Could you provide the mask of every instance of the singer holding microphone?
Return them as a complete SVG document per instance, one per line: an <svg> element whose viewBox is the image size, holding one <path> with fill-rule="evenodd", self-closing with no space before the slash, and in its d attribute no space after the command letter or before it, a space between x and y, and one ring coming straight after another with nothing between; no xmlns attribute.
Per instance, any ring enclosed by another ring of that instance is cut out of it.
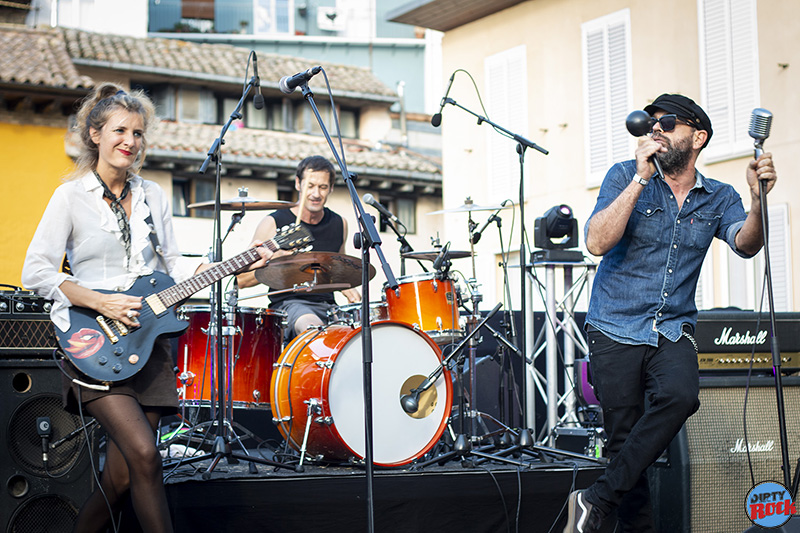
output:
<svg viewBox="0 0 800 533"><path fill-rule="evenodd" d="M730 184L705 177L694 166L712 135L711 121L702 108L689 98L676 94L663 94L645 108L652 130L640 137L634 159L613 165L605 177L593 212L584 227L588 252L603 257L598 267L586 317L591 376L603 413L610 461L603 475L589 488L569 494L567 532L596 532L610 513L616 509L618 531L654 532L646 469L660 456L685 422L699 407L699 384L697 348L693 337L698 314L694 301L701 266L714 237L724 240L736 254L749 259L763 247L758 182L764 180L768 192L777 181L771 153L764 153L746 165L746 179L750 192L750 212L746 213L740 196ZM658 160L663 176L659 176L654 159Z"/></svg>
<svg viewBox="0 0 800 533"><path fill-rule="evenodd" d="M300 214L301 223L308 228L313 237L312 250L344 254L348 230L346 220L325 206L327 200L333 189L335 178L335 171L331 162L321 156L311 156L302 160L297 166L295 180L295 187L299 195L305 195ZM282 294L270 297L270 308L285 311L287 315L287 330L284 335L287 342L310 327L324 325L327 321L327 312L335 306L334 294L330 292L310 294L297 293ZM275 236L278 228L295 222L301 205L285 209L278 210L266 216L257 226L253 239L254 244L262 242ZM243 288L259 284L252 272L247 272L237 276L239 286ZM343 289L342 293L349 303L361 302L360 292L356 289Z"/></svg>

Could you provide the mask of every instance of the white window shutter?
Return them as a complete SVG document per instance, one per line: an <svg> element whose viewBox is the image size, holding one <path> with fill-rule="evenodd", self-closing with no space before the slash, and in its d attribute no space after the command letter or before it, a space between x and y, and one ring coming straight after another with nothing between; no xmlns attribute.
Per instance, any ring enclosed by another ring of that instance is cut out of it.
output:
<svg viewBox="0 0 800 533"><path fill-rule="evenodd" d="M759 106L759 89L756 8L756 0L698 0L698 6L702 103L712 122L714 133L711 141L704 152L707 163L744 155L752 149L752 141L747 133L752 109Z"/></svg>
<svg viewBox="0 0 800 533"><path fill-rule="evenodd" d="M485 77L487 81L485 89L487 118L509 130L524 137L528 136L527 79L527 70L526 47L522 45L509 49L486 58L484 62ZM518 198L520 173L519 162L515 141L499 133L488 125L484 125L487 138L487 182L486 197L492 201L500 201L508 197Z"/></svg>
<svg viewBox="0 0 800 533"><path fill-rule="evenodd" d="M614 163L632 157L632 138L625 128L625 118L631 110L632 101L630 33L630 16L628 8L582 24L584 91L585 139L586 185L591 187L599 185L608 169Z"/></svg>

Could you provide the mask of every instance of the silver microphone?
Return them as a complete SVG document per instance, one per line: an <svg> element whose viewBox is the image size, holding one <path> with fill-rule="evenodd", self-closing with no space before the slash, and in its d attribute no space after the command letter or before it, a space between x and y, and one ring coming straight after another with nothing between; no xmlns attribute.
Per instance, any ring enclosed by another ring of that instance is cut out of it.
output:
<svg viewBox="0 0 800 533"><path fill-rule="evenodd" d="M769 137L770 133L771 124L773 117L771 112L762 108L755 108L752 112L748 134L754 139L755 157L756 159L763 154L763 142Z"/></svg>
<svg viewBox="0 0 800 533"><path fill-rule="evenodd" d="M388 219L395 223L400 223L399 219L380 203L376 200L372 194L367 193L361 198L364 202L372 206L376 209Z"/></svg>

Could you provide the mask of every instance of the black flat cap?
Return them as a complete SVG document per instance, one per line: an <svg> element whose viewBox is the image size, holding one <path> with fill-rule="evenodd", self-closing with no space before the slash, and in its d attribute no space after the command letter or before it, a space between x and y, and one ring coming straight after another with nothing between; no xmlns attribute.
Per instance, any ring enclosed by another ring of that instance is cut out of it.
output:
<svg viewBox="0 0 800 533"><path fill-rule="evenodd" d="M708 134L707 138L702 148L706 146L710 140L713 134L711 122L708 116L702 108L691 99L685 96L678 94L667 94L666 93L657 97L653 103L643 109L652 116L656 111L661 110L668 113L672 113L685 120L692 123L698 130L705 130Z"/></svg>

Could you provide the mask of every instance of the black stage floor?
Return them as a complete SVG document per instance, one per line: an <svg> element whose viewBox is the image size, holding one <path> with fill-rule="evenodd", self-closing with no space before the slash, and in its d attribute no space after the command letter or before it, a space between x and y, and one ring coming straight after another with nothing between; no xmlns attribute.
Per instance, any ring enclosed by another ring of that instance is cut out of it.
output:
<svg viewBox="0 0 800 533"><path fill-rule="evenodd" d="M501 463L451 460L442 465L437 463L417 469L412 465L390 468L375 467L373 479L374 532L458 531L463 532L537 532L560 531L566 518L565 503L572 487L587 487L603 470L595 463L579 459L548 457L541 459L524 454L520 459L526 466L520 467ZM176 532L235 531L262 532L353 532L368 531L367 479L363 465L341 466L305 466L302 473L258 464L256 474L251 473L248 461L231 464L223 458L205 480L202 474L208 467L210 460L179 467L167 477L167 494Z"/></svg>

